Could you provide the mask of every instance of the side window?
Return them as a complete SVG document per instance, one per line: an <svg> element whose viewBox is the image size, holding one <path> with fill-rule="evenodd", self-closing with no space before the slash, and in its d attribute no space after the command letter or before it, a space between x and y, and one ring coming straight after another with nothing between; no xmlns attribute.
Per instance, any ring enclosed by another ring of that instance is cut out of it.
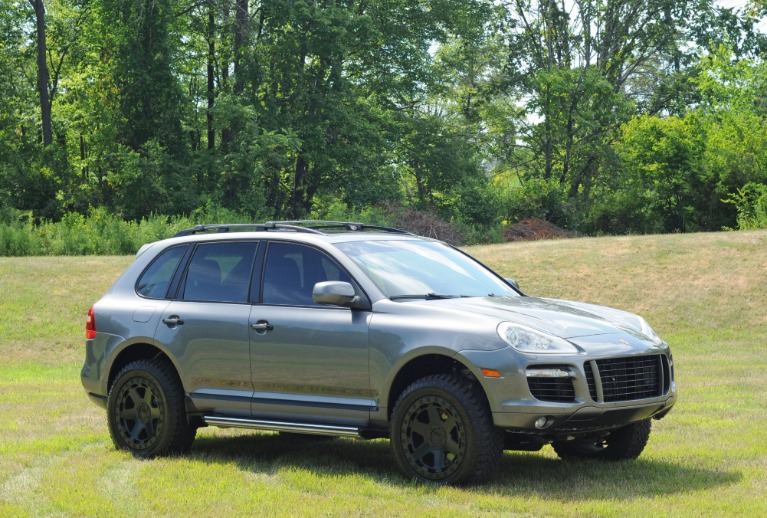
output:
<svg viewBox="0 0 767 518"><path fill-rule="evenodd" d="M198 245L188 268L182 300L195 301L227 302L246 303L248 299L252 269L258 243L248 242L231 242L229 243L207 243Z"/></svg>
<svg viewBox="0 0 767 518"><path fill-rule="evenodd" d="M263 304L317 306L312 297L312 292L315 284L319 282L336 280L350 282L348 275L338 267L336 263L321 252L308 246L285 243L271 243L267 252L264 273Z"/></svg>
<svg viewBox="0 0 767 518"><path fill-rule="evenodd" d="M166 297L167 292L176 270L187 249L187 246L178 246L165 251L151 263L149 267L142 273L136 285L136 289L139 295L147 298L158 299L162 299Z"/></svg>

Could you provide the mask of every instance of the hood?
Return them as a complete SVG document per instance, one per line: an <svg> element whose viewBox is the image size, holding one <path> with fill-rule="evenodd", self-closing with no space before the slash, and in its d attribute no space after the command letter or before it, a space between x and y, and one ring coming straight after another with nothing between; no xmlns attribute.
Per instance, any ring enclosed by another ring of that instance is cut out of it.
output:
<svg viewBox="0 0 767 518"><path fill-rule="evenodd" d="M566 339L620 333L628 333L646 341L649 337L642 333L640 319L633 314L606 307L576 302L524 296L526 297L495 297L447 299L439 302L461 312L480 314L515 323L519 323L546 333Z"/></svg>

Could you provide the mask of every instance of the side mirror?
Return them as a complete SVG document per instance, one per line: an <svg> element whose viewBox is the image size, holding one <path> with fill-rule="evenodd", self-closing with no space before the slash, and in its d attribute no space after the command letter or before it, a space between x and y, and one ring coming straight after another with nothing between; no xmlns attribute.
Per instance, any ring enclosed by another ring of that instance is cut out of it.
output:
<svg viewBox="0 0 767 518"><path fill-rule="evenodd" d="M319 304L330 305L345 306L350 307L355 302L356 296L355 290L351 284L347 282L335 281L326 281L315 284L312 295L314 301Z"/></svg>
<svg viewBox="0 0 767 518"><path fill-rule="evenodd" d="M511 286L515 289L519 291L521 291L519 285L515 279L511 278L505 278L504 280Z"/></svg>

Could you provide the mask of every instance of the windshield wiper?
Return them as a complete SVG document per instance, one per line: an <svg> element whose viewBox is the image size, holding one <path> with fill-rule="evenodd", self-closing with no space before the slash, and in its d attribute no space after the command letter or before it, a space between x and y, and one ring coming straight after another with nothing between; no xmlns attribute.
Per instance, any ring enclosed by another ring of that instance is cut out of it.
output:
<svg viewBox="0 0 767 518"><path fill-rule="evenodd" d="M458 298L463 297L460 295L451 295L439 294L432 292L425 294L396 295L390 297L389 296L390 300L415 300L419 299L428 300L436 300Z"/></svg>

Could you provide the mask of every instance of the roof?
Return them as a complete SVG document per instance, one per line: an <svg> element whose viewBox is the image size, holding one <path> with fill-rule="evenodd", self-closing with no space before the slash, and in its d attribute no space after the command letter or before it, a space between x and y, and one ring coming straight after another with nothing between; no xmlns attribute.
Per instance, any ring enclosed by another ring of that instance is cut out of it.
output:
<svg viewBox="0 0 767 518"><path fill-rule="evenodd" d="M320 235L326 235L340 233L375 232L404 235L414 235L408 232L395 228L361 223L319 220L297 220L293 221L272 221L263 223L245 224L227 224L199 225L176 233L173 237L180 237L201 234L239 232L245 231L256 232L296 232Z"/></svg>

